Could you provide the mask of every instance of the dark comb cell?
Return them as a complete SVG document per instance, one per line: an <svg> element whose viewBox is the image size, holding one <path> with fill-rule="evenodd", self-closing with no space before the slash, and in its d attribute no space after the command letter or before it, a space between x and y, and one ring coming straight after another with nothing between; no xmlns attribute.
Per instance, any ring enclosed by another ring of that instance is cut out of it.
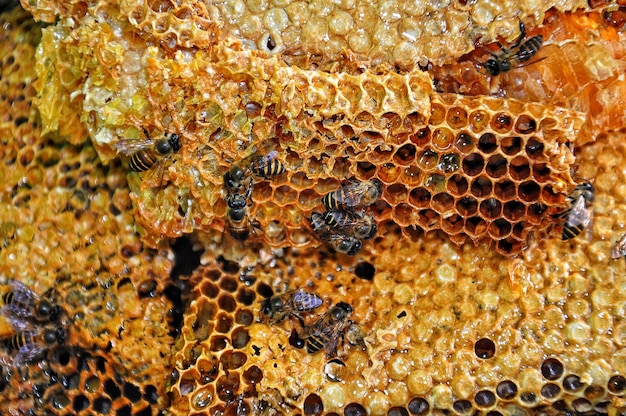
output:
<svg viewBox="0 0 626 416"><path fill-rule="evenodd" d="M130 383L125 383L123 387L123 395L132 402L136 402L140 400L141 398L141 393L138 387Z"/></svg>
<svg viewBox="0 0 626 416"><path fill-rule="evenodd" d="M541 371L544 378L548 380L556 380L562 376L564 371L563 364L558 360L553 358L549 358L544 361L541 367Z"/></svg>
<svg viewBox="0 0 626 416"><path fill-rule="evenodd" d="M394 407L388 410L387 416L409 416L409 415L408 411L404 408L400 407Z"/></svg>
<svg viewBox="0 0 626 416"><path fill-rule="evenodd" d="M487 359L492 357L495 353L495 345L493 341L487 338L483 338L478 340L475 344L474 348L476 356L483 359Z"/></svg>
<svg viewBox="0 0 626 416"><path fill-rule="evenodd" d="M365 280L372 280L374 276L375 272L375 268L371 263L367 262L361 262L356 265L355 269L355 273L358 278Z"/></svg>
<svg viewBox="0 0 626 416"><path fill-rule="evenodd" d="M367 416L367 412L363 406L357 403L350 403L345 407L344 412L344 416Z"/></svg>
<svg viewBox="0 0 626 416"><path fill-rule="evenodd" d="M607 386L609 391L614 394L619 394L623 392L626 387L626 378L620 375L618 375L610 378Z"/></svg>
<svg viewBox="0 0 626 416"><path fill-rule="evenodd" d="M496 392L499 397L503 399L508 400L512 399L516 396L517 392L517 386L514 382L509 380L506 380L499 383L496 389Z"/></svg>
<svg viewBox="0 0 626 416"><path fill-rule="evenodd" d="M321 399L317 394L311 394L307 396L304 402L304 416L318 416L322 415L324 407L323 408L323 403Z"/></svg>
<svg viewBox="0 0 626 416"><path fill-rule="evenodd" d="M494 393L488 390L483 390L478 392L475 396L475 401L478 406L483 407L488 407L492 406L495 402L496 398Z"/></svg>
<svg viewBox="0 0 626 416"><path fill-rule="evenodd" d="M410 413L414 415L424 415L428 414L430 410L430 406L427 400L420 397L416 397L411 400L407 406Z"/></svg>
<svg viewBox="0 0 626 416"><path fill-rule="evenodd" d="M569 375L567 376L566 376L562 383L565 390L570 391L576 391L580 390L583 386L581 382L579 377L575 375Z"/></svg>
<svg viewBox="0 0 626 416"><path fill-rule="evenodd" d="M544 385L541 390L541 395L546 398L549 399L555 398L561 391L561 387L554 383L549 383L545 385Z"/></svg>

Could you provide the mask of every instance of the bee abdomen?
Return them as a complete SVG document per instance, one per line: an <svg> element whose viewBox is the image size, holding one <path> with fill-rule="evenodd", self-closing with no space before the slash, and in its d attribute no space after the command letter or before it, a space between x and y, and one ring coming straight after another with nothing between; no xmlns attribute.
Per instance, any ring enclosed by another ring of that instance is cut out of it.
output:
<svg viewBox="0 0 626 416"><path fill-rule="evenodd" d="M307 352L311 354L315 353L319 351L323 348L324 348L324 341L314 336L312 336L307 339L306 346Z"/></svg>
<svg viewBox="0 0 626 416"><path fill-rule="evenodd" d="M579 235L580 235L584 228L583 225L572 226L567 224L565 224L563 228L562 235L562 239L563 241L568 240L574 238Z"/></svg>
<svg viewBox="0 0 626 416"><path fill-rule="evenodd" d="M326 209L330 210L334 210L340 208L340 204L338 203L338 199L336 193L342 191L338 190L340 191L334 191L327 194L323 196L322 200L322 204L324 205Z"/></svg>
<svg viewBox="0 0 626 416"><path fill-rule="evenodd" d="M276 159L271 159L253 166L252 170L255 175L268 179L272 177L280 175L285 172L285 168L282 162Z"/></svg>
<svg viewBox="0 0 626 416"><path fill-rule="evenodd" d="M528 61L530 59L538 52L541 47L543 42L543 38L539 35L540 36L535 36L529 39L521 45L520 49L518 53L519 61L522 62Z"/></svg>
<svg viewBox="0 0 626 416"><path fill-rule="evenodd" d="M156 162L155 155L150 152L146 151L140 151L133 154L129 162L129 166L132 171L139 172L143 172L151 168Z"/></svg>

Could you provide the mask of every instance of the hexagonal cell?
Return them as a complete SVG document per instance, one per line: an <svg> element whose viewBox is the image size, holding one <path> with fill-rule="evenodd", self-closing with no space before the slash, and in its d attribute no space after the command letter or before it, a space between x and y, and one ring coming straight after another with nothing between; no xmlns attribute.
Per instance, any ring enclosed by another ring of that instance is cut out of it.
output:
<svg viewBox="0 0 626 416"><path fill-rule="evenodd" d="M449 128L441 127L434 130L432 135L431 142L432 144L441 150L445 150L449 148L453 143L455 139L455 135L453 133Z"/></svg>
<svg viewBox="0 0 626 416"><path fill-rule="evenodd" d="M534 203L529 206L527 210L527 216L526 218L529 223L534 224L540 224L547 209L545 205L541 203Z"/></svg>
<svg viewBox="0 0 626 416"><path fill-rule="evenodd" d="M503 156L499 154L495 154L488 159L485 171L490 177L495 178L499 178L507 173L507 160Z"/></svg>
<svg viewBox="0 0 626 416"><path fill-rule="evenodd" d="M412 144L405 144L396 151L393 156L394 163L398 165L407 166L413 163L416 155L416 147Z"/></svg>
<svg viewBox="0 0 626 416"><path fill-rule="evenodd" d="M308 211L316 207L320 202L322 197L323 196L311 189L305 189L299 192L298 199L298 205L303 209Z"/></svg>
<svg viewBox="0 0 626 416"><path fill-rule="evenodd" d="M480 136L478 144L478 148L481 152L489 154L497 150L498 145L497 140L495 135L491 133L485 133Z"/></svg>
<svg viewBox="0 0 626 416"><path fill-rule="evenodd" d="M490 118L488 113L482 110L478 110L471 113L469 117L469 122L471 130L477 133L482 132L488 125Z"/></svg>
<svg viewBox="0 0 626 416"><path fill-rule="evenodd" d="M391 204L395 205L405 200L407 196L407 189L403 184L399 183L395 183L384 188L383 193L383 198Z"/></svg>
<svg viewBox="0 0 626 416"><path fill-rule="evenodd" d="M433 196L431 205L435 211L441 214L451 210L454 206L454 198L446 193L440 193Z"/></svg>
<svg viewBox="0 0 626 416"><path fill-rule="evenodd" d="M437 164L438 158L438 154L430 148L426 148L418 155L417 162L421 169L426 170L431 170L435 168Z"/></svg>
<svg viewBox="0 0 626 416"><path fill-rule="evenodd" d="M460 132L457 136L454 144L455 148L463 154L468 154L475 150L475 139L471 135L466 132Z"/></svg>
<svg viewBox="0 0 626 416"><path fill-rule="evenodd" d="M530 134L536 131L537 127L537 122L530 116L525 114L521 114L518 118L515 125L515 131L520 134Z"/></svg>
<svg viewBox="0 0 626 416"><path fill-rule="evenodd" d="M466 220L465 228L469 236L473 237L477 237L485 233L487 229L487 224L482 218L478 217L472 217Z"/></svg>
<svg viewBox="0 0 626 416"><path fill-rule="evenodd" d="M525 147L525 150L528 157L534 160L541 160L545 158L545 155L543 154L545 146L539 138L532 136L528 141Z"/></svg>
<svg viewBox="0 0 626 416"><path fill-rule="evenodd" d="M462 164L463 171L466 175L471 176L476 176L480 174L483 170L485 163L483 157L478 153L472 153L463 159Z"/></svg>
<svg viewBox="0 0 626 416"><path fill-rule="evenodd" d="M503 153L509 156L513 156L520 152L522 144L522 139L518 136L508 136L500 139L500 146Z"/></svg>
<svg viewBox="0 0 626 416"><path fill-rule="evenodd" d="M418 212L418 225L419 225L426 230L434 228L438 225L439 219L440 217L438 213L433 210L429 209L423 209Z"/></svg>
<svg viewBox="0 0 626 416"><path fill-rule="evenodd" d="M555 358L548 358L543 361L541 367L541 371L542 375L545 379L553 381L559 379L563 375L564 371L564 367L563 363L559 360Z"/></svg>
<svg viewBox="0 0 626 416"><path fill-rule="evenodd" d="M357 165L357 169L358 177L362 179L369 179L375 176L376 174L376 165L373 164L369 162L364 161L362 162L358 162Z"/></svg>
<svg viewBox="0 0 626 416"><path fill-rule="evenodd" d="M475 403L479 407L490 407L494 405L496 401L496 397L494 393L489 390L483 390L478 392L477 392L474 398Z"/></svg>
<svg viewBox="0 0 626 416"><path fill-rule="evenodd" d="M431 198L431 193L427 189L420 187L412 189L409 195L409 201L414 207L419 208L425 208L429 206Z"/></svg>
<svg viewBox="0 0 626 416"><path fill-rule="evenodd" d="M221 310L229 312L234 312L237 306L237 303L233 296L227 293L222 293L218 298L218 305Z"/></svg>
<svg viewBox="0 0 626 416"><path fill-rule="evenodd" d="M446 179L445 176L438 174L431 174L426 178L424 182L424 186L434 193L440 192L444 190L445 188Z"/></svg>
<svg viewBox="0 0 626 416"><path fill-rule="evenodd" d="M467 127L468 119L467 111L460 107L455 106L449 109L447 113L447 117L446 119L447 123L452 129L457 130Z"/></svg>
<svg viewBox="0 0 626 416"><path fill-rule="evenodd" d="M491 237L496 240L505 238L510 234L512 230L512 226L510 222L509 222L504 219L497 219L490 224L488 228L488 232Z"/></svg>
<svg viewBox="0 0 626 416"><path fill-rule="evenodd" d="M520 252L522 250L523 246L522 242L518 241L511 237L510 237L497 241L496 248L498 252L506 256L516 253Z"/></svg>
<svg viewBox="0 0 626 416"><path fill-rule="evenodd" d="M544 186L541 192L541 197L544 202L550 205L558 205L564 203L564 198L562 194L554 192L551 186Z"/></svg>
<svg viewBox="0 0 626 416"><path fill-rule="evenodd" d="M552 173L550 168L547 164L543 163L538 163L533 165L532 169L533 173L533 177L536 181L540 183L544 183L549 181Z"/></svg>
<svg viewBox="0 0 626 416"><path fill-rule="evenodd" d="M493 198L489 198L481 202L479 210L484 218L493 219L501 216L502 212L502 204L497 199Z"/></svg>
<svg viewBox="0 0 626 416"><path fill-rule="evenodd" d="M431 132L429 127L424 127L420 129L414 134L409 136L410 141L419 147L423 147L425 145L430 142Z"/></svg>
<svg viewBox="0 0 626 416"><path fill-rule="evenodd" d="M444 173L448 174L455 172L459 170L460 162L460 156L455 153L449 153L443 155L440 159L438 165L438 169Z"/></svg>
<svg viewBox="0 0 626 416"><path fill-rule="evenodd" d="M431 106L431 115L429 119L428 124L433 125L438 125L444 122L446 117L446 110L444 106L438 103L433 103Z"/></svg>
<svg viewBox="0 0 626 416"><path fill-rule="evenodd" d="M494 184L493 192L496 198L502 201L506 201L515 198L517 191L515 183L509 180L502 180Z"/></svg>
<svg viewBox="0 0 626 416"><path fill-rule="evenodd" d="M521 221L515 224L514 224L512 233L515 238L521 241L525 240L527 235L526 224L524 221Z"/></svg>
<svg viewBox="0 0 626 416"><path fill-rule="evenodd" d="M380 165L377 173L380 180L384 183L390 183L397 182L403 170L401 167L392 163L384 163L386 164Z"/></svg>
<svg viewBox="0 0 626 416"><path fill-rule="evenodd" d="M405 168L404 168L401 174L401 182L408 186L412 186L416 184L421 183L421 172L419 168L415 166L410 166Z"/></svg>
<svg viewBox="0 0 626 416"><path fill-rule="evenodd" d="M463 230L464 226L464 219L460 215L454 214L449 216L442 219L442 227L443 231L451 235L457 234Z"/></svg>
<svg viewBox="0 0 626 416"><path fill-rule="evenodd" d="M457 211L464 217L468 217L473 215L477 212L478 208L478 204L477 200L471 197L465 197L456 202L456 207Z"/></svg>
<svg viewBox="0 0 626 416"><path fill-rule="evenodd" d="M429 402L425 399L420 397L413 397L409 402L407 406L408 409L411 414L420 416L429 414L430 408Z"/></svg>
<svg viewBox="0 0 626 416"><path fill-rule="evenodd" d="M515 222L523 218L526 214L526 209L525 205L518 201L510 201L504 204L503 213L504 217L513 222Z"/></svg>
<svg viewBox="0 0 626 416"><path fill-rule="evenodd" d="M368 161L375 165L380 165L387 162L390 162L393 155L391 150L385 150L378 146L372 150L368 151L367 156Z"/></svg>
<svg viewBox="0 0 626 416"><path fill-rule="evenodd" d="M513 123L511 116L505 113L497 113L491 118L491 122L490 124L493 130L500 134L504 134L508 132L511 128Z"/></svg>
<svg viewBox="0 0 626 416"><path fill-rule="evenodd" d="M320 397L316 394L309 394L306 398L304 402L303 408L305 416L322 416L324 409L323 403Z"/></svg>
<svg viewBox="0 0 626 416"><path fill-rule="evenodd" d="M519 181L527 179L530 175L530 169L529 162L524 156L518 156L510 161L509 168L509 173L512 179Z"/></svg>
<svg viewBox="0 0 626 416"><path fill-rule="evenodd" d="M402 226L408 226L413 224L413 221L415 209L410 204L401 203L394 207L393 208L393 215L394 221L398 224Z"/></svg>
<svg viewBox="0 0 626 416"><path fill-rule="evenodd" d="M479 177L474 179L471 184L470 189L472 195L478 198L482 198L491 195L492 191L492 183L490 179L484 176Z"/></svg>
<svg viewBox="0 0 626 416"><path fill-rule="evenodd" d="M446 187L447 191L451 193L454 196L459 196L464 195L467 191L469 186L467 181L464 176L458 174L454 174L448 179Z"/></svg>
<svg viewBox="0 0 626 416"><path fill-rule="evenodd" d="M467 414L471 414L471 410L473 410L473 406L471 402L467 400L456 400L453 404L453 408L456 413L462 415Z"/></svg>

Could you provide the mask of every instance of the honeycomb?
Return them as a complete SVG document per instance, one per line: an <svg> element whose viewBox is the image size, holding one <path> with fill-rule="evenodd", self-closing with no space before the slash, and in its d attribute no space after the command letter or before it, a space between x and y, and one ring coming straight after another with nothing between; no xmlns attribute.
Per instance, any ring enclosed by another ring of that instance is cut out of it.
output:
<svg viewBox="0 0 626 416"><path fill-rule="evenodd" d="M43 137L40 117L33 103L36 93L32 83L37 77L34 70L35 48L41 37L41 27L22 9L0 15L0 24L4 29L0 37L0 118L0 175L3 179L0 196L0 293L7 293L9 281L15 279L29 286L36 295L49 297L62 309L63 319L50 325L63 328L67 335L64 344L44 350L44 359L31 361L23 368L13 368L14 353L4 346L4 341L16 333L3 314L0 320L0 398L0 415L35 414L127 414L153 415L167 404L164 381L160 374L168 372L167 356L174 334L167 315L175 304L165 295L171 291L166 280L173 266L174 254L167 243L157 249L148 249L135 233L131 198L124 171L118 163L102 166L93 147L88 144L77 146Z"/></svg>
<svg viewBox="0 0 626 416"><path fill-rule="evenodd" d="M430 34L413 33L425 52L388 52L386 40L400 46L395 25L373 23L360 33L376 43L364 53L346 48L339 54L323 41L319 50L303 36L295 48L282 31L253 38L261 45L251 45L240 23L259 19L246 3L205 4L131 3L34 1L24 5L39 19L54 23L43 30L32 74L33 48L40 30L21 14L2 16L7 40L1 63L4 116L2 209L0 213L2 284L15 277L42 292L53 286L68 317L69 340L23 371L12 370L10 353L1 349L0 412L11 414L302 414L306 415L511 414L618 414L626 412L623 326L625 261L608 257L624 230L626 148L621 137L619 90L622 70L620 4L590 10L594 4L513 6L509 15L489 3L424 4L424 15L466 19L460 26L431 27L447 19L416 19ZM337 358L307 353L295 340L298 323L288 320L272 326L259 317L260 303L270 295L302 287L321 296L325 304L306 318L308 324L341 301L355 309L351 317L366 334L362 346L341 342ZM321 198L345 182L376 178L385 185L381 199L365 211L376 219L379 233L353 258L327 250L304 225L310 213L322 211ZM288 172L270 180L255 178L248 215L253 228L248 243L233 242L227 234L224 172L267 144L277 151ZM529 35L556 33L545 47L551 56L493 80L475 71L491 41L512 42L518 37L518 17L528 23ZM179 337L167 322L173 314L171 269L174 257L169 238L189 233L206 252L187 284L191 287ZM116 143L142 140L144 127L154 139L164 132L181 134L182 150L158 161L153 170L163 169L162 182L152 185L146 172L128 173L128 158L115 154ZM596 191L591 239L560 240L556 218L579 178L592 180ZM352 4L310 2L316 19ZM381 11L398 3L357 5L362 12ZM293 8L301 3L273 2L272 14ZM223 18L230 5L247 17ZM598 58L582 65L573 52ZM545 78L535 86L535 71ZM559 66L572 71L561 78ZM584 11L563 13L580 6Z"/></svg>

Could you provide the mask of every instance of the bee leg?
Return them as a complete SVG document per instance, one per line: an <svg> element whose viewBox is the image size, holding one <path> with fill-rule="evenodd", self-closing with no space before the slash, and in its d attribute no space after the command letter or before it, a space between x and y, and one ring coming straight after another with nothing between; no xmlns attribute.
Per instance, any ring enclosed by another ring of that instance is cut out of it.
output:
<svg viewBox="0 0 626 416"><path fill-rule="evenodd" d="M510 49L514 49L518 47L526 36L526 32L524 23L518 17L520 33L520 35L516 41L510 48Z"/></svg>
<svg viewBox="0 0 626 416"><path fill-rule="evenodd" d="M294 312L292 312L291 315L297 319L300 324L302 330L303 328L304 330L305 324L303 318L298 314Z"/></svg>

